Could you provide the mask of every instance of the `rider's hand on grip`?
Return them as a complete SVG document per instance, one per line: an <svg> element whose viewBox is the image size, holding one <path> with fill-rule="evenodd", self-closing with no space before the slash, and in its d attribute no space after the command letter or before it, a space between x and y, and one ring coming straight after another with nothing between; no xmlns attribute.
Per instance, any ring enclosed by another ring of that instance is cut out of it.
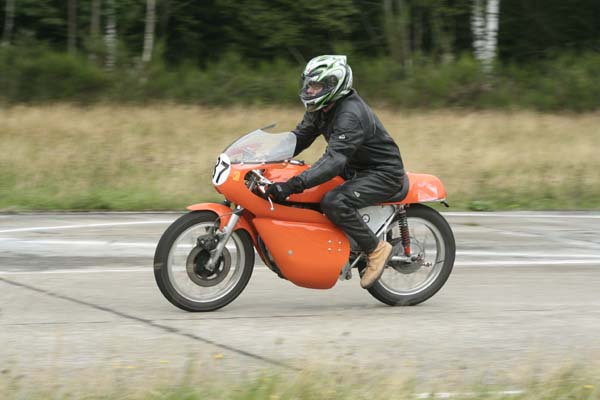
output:
<svg viewBox="0 0 600 400"><path fill-rule="evenodd" d="M288 196L294 193L299 193L304 190L304 186L301 180L297 177L293 177L286 182L277 182L269 186L266 192L266 196L270 196L277 202L281 202L286 200Z"/></svg>

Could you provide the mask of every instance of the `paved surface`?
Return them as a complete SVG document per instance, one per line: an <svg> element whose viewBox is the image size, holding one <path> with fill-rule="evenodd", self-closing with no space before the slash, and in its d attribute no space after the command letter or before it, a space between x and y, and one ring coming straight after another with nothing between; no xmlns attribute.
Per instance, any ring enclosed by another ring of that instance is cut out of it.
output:
<svg viewBox="0 0 600 400"><path fill-rule="evenodd" d="M428 302L412 308L385 307L360 288L357 278L326 291L302 289L280 279L259 264L247 288L235 302L217 312L201 314L187 313L171 306L156 288L151 267L154 248L163 230L180 214L56 214L0 215L0 379L52 382L88 381L98 385L126 380L128 384L166 381L211 375L247 376L266 369L319 367L348 368L349 375L373 367L391 376L416 376L420 382L457 382L474 379L511 382L525 374L549 371L574 363L598 365L600 357L600 213L446 213L456 235L458 253L454 271L445 287Z"/></svg>

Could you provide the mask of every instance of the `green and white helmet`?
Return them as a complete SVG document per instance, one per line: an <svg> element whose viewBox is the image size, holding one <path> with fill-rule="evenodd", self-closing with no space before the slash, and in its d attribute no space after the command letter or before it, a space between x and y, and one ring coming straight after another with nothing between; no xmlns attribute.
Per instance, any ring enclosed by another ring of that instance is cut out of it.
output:
<svg viewBox="0 0 600 400"><path fill-rule="evenodd" d="M339 99L350 92L352 88L352 71L350 67L347 63L347 58L343 55L323 55L314 58L309 61L301 76L299 96L308 111L311 112L319 110ZM317 93L309 93L309 87L322 89Z"/></svg>

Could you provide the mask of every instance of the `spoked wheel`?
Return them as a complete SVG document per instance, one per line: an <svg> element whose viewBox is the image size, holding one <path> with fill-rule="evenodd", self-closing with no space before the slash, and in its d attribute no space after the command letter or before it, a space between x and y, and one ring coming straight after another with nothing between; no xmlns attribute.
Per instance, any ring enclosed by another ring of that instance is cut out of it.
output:
<svg viewBox="0 0 600 400"><path fill-rule="evenodd" d="M205 268L210 256L210 245L215 239L213 226L217 217L214 213L201 211L187 214L175 221L163 234L156 249L154 261L154 273L157 284L163 294L172 304L186 311L212 311L227 305L241 293L250 279L254 264L254 254L251 237L244 231L239 229L233 233L213 271Z"/></svg>
<svg viewBox="0 0 600 400"><path fill-rule="evenodd" d="M395 261L390 258L380 279L368 290L378 300L389 305L416 305L430 298L444 285L452 270L455 257L455 243L453 234L450 227L446 221L438 212L426 206L417 204L410 206L407 210L407 215L412 254L416 256L414 262ZM393 245L392 256L403 256L403 249L398 226L395 220L390 226L387 235L387 240Z"/></svg>

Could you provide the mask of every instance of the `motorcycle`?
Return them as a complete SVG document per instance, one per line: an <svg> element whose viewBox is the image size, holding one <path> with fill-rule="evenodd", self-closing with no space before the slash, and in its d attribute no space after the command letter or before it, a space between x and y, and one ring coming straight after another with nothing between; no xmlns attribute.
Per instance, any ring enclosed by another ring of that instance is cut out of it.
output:
<svg viewBox="0 0 600 400"><path fill-rule="evenodd" d="M225 306L238 297L249 282L255 263L255 250L264 264L281 278L301 287L327 290L340 281L351 279L355 269L361 276L366 266L366 254L321 212L319 203L325 193L344 182L339 176L299 194L293 194L285 202L275 203L264 192L274 182L285 181L311 167L303 161L293 159L297 136L290 132L275 134L265 132L264 128L250 132L233 143L218 157L213 171L212 182L217 192L225 197L224 203L200 203L186 207L189 211L171 224L160 239L154 256L154 275L161 292L172 304L186 311L212 311ZM440 202L447 206L445 188L438 177L426 174L406 173L402 190L385 202L358 210L363 219L378 237L389 242L394 247L382 276L368 291L378 300L389 305L416 305L428 299L441 289L451 273L455 257L455 242L451 228L442 215L423 203Z"/></svg>

